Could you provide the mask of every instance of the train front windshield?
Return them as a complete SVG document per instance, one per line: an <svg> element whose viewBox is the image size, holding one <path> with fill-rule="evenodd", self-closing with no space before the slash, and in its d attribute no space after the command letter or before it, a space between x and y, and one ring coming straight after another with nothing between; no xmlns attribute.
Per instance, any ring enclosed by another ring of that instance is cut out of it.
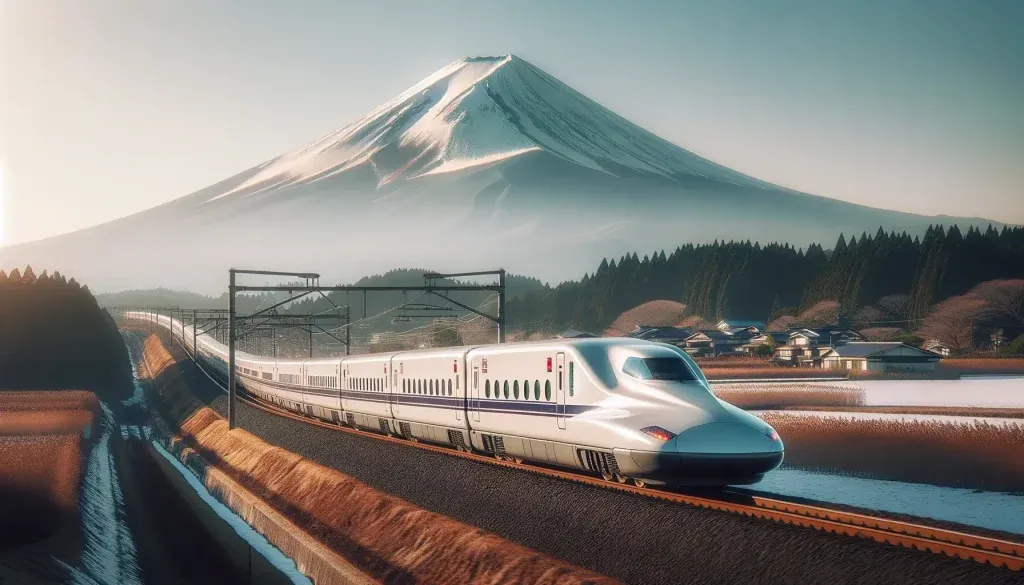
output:
<svg viewBox="0 0 1024 585"><path fill-rule="evenodd" d="M688 382L693 381L702 381L684 360L678 357L659 357L649 358L629 357L623 365L623 372L635 378L648 380Z"/></svg>

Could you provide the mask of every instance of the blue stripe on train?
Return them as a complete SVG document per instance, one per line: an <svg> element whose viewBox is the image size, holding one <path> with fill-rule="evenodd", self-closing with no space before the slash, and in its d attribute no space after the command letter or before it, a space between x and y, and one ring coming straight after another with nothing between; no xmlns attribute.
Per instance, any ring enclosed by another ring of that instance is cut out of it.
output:
<svg viewBox="0 0 1024 585"><path fill-rule="evenodd" d="M291 386L264 380L257 380L262 384L289 391L328 397L337 397L368 402L387 403L389 396L399 405L435 408L464 409L464 399L460 397L453 397L401 394L391 394L384 392L354 391L350 390L324 391L314 388ZM544 416L556 416L556 402L535 402L508 400L480 399L480 411L487 412ZM600 408L596 406L566 404L565 409L566 416L572 416Z"/></svg>

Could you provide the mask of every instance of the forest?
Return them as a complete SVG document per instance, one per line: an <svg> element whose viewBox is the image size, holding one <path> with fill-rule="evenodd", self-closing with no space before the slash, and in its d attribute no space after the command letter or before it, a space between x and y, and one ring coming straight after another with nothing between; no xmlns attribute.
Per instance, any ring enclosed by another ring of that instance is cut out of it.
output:
<svg viewBox="0 0 1024 585"><path fill-rule="evenodd" d="M131 396L133 391L131 366L126 346L113 320L106 310L100 308L88 288L56 272L51 275L44 271L38 277L30 266L21 271L14 269L9 275L0 270L0 390L23 389L80 389L93 391L104 400L124 400Z"/></svg>
<svg viewBox="0 0 1024 585"><path fill-rule="evenodd" d="M763 246L749 241L680 246L669 254L662 251L640 258L636 253L611 260L605 259L593 274L512 300L507 307L512 325L531 328L602 330L623 312L648 300L671 299L685 304L689 313L710 321L725 318L772 321L784 315L795 315L825 300L838 302L840 321L850 320L858 309L893 295L907 296L905 318L909 321L925 316L937 303L966 292L984 281L1024 277L1024 227L971 228L964 235L956 225L947 228L930 226L923 238L883 231L847 238L842 234L830 251L815 243L805 250L775 243Z"/></svg>

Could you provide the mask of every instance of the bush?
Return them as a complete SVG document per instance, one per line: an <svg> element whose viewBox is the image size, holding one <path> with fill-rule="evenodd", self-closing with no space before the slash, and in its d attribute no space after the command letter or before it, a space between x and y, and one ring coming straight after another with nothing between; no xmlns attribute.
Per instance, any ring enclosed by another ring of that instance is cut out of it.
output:
<svg viewBox="0 0 1024 585"><path fill-rule="evenodd" d="M1004 348L1003 352L1014 355L1024 355L1024 334L1022 334Z"/></svg>
<svg viewBox="0 0 1024 585"><path fill-rule="evenodd" d="M767 344L763 344L758 346L755 350L755 355L763 357L769 357L773 355L774 351L771 345Z"/></svg>

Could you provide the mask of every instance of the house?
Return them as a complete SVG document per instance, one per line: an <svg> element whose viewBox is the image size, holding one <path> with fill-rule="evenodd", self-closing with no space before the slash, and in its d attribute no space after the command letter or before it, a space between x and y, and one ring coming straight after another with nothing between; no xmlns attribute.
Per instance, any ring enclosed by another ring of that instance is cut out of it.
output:
<svg viewBox="0 0 1024 585"><path fill-rule="evenodd" d="M822 328L795 328L788 331L785 344L775 346L774 359L780 362L798 366L821 366L823 354L830 348L856 341L864 341L864 337L859 333L849 329L837 327L826 327Z"/></svg>
<svg viewBox="0 0 1024 585"><path fill-rule="evenodd" d="M596 335L586 332L579 331L570 329L560 333L553 338L558 339L568 339L589 338L593 338L597 337Z"/></svg>
<svg viewBox="0 0 1024 585"><path fill-rule="evenodd" d="M756 334L751 328L734 331L725 331L717 329L701 330L686 338L683 345L684 351L696 357L715 356L737 353L742 345L748 342Z"/></svg>
<svg viewBox="0 0 1024 585"><path fill-rule="evenodd" d="M723 319L717 323L716 328L719 330L733 330L749 328L751 327L756 328L757 332L764 331L766 327L764 322L749 320L745 320Z"/></svg>
<svg viewBox="0 0 1024 585"><path fill-rule="evenodd" d="M629 337L637 338L655 342L666 343L682 347L684 340L693 335L694 331L689 328L667 327L658 327L643 325L638 325L636 330L630 333Z"/></svg>
<svg viewBox="0 0 1024 585"><path fill-rule="evenodd" d="M755 353L760 346L767 345L771 345L776 347L788 343L789 335L787 332L763 332L751 337L748 342L738 347L739 351L751 354Z"/></svg>
<svg viewBox="0 0 1024 585"><path fill-rule="evenodd" d="M1024 326L1014 325L1000 326L995 328L990 336L990 340L992 344L993 349L998 350L1003 346L1011 343L1019 337L1024 334Z"/></svg>
<svg viewBox="0 0 1024 585"><path fill-rule="evenodd" d="M938 354L943 357L949 357L957 353L953 347L943 342L936 340L927 340L922 346L923 349Z"/></svg>
<svg viewBox="0 0 1024 585"><path fill-rule="evenodd" d="M871 371L934 371L942 356L936 353L899 342L850 342L827 350L822 357L822 367L832 369L841 369Z"/></svg>

